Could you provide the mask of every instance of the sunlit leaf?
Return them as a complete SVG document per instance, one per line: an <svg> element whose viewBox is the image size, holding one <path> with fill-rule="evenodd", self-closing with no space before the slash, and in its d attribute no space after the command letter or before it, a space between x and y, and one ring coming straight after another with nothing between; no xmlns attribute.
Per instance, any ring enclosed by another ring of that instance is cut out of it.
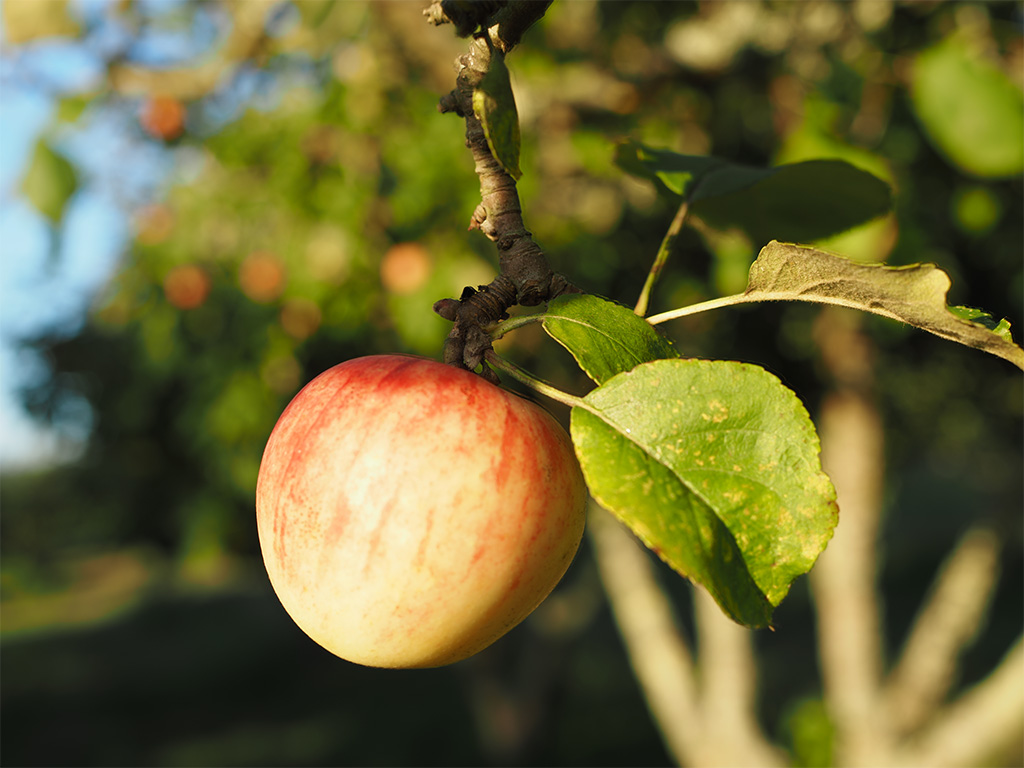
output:
<svg viewBox="0 0 1024 768"><path fill-rule="evenodd" d="M834 493L817 460L818 440L801 402L764 369L739 363L678 360L677 350L648 323L625 307L594 296L571 295L552 300L543 320L546 331L567 349L598 386L572 412L572 435L591 492L648 546L680 573L705 586L729 616L749 626L765 626L795 577L808 571L830 536L835 522Z"/></svg>
<svg viewBox="0 0 1024 768"><path fill-rule="evenodd" d="M550 302L542 324L548 333L568 350L591 379L600 384L618 373L630 370L640 363L679 356L670 342L659 334L649 323L625 307L593 295L575 294L562 296Z"/></svg>
<svg viewBox="0 0 1024 768"><path fill-rule="evenodd" d="M1024 369L1024 349L1013 343L1007 320L985 324L978 321L988 315L980 310L948 307L945 299L952 283L947 274L932 264L922 264L900 267L859 264L819 250L772 242L763 249L751 268L745 299L751 301L795 300L851 307L900 321L947 339L997 355Z"/></svg>
<svg viewBox="0 0 1024 768"><path fill-rule="evenodd" d="M772 375L758 367L734 362L672 359L645 363L608 380L584 398L585 405L573 408L571 424L573 440L592 494L655 552L681 574L704 586L731 618L750 626L765 626L795 578L809 570L831 536L837 519L833 486L820 468L818 438L802 403Z"/></svg>
<svg viewBox="0 0 1024 768"><path fill-rule="evenodd" d="M976 308L961 306L948 306L949 311L960 318L983 326L1008 342L1013 343L1010 323L1004 318L997 321L988 313Z"/></svg>

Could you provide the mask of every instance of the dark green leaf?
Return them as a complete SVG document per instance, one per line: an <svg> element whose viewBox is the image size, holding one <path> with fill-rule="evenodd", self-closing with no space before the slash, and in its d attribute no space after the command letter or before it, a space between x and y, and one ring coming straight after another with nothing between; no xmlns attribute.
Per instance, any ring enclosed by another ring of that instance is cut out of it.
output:
<svg viewBox="0 0 1024 768"><path fill-rule="evenodd" d="M636 143L628 143L618 147L617 162L629 172L659 181L690 203L692 213L716 229L742 228L756 244L772 240L811 241L838 234L886 213L891 208L891 193L887 184L873 175L840 160L813 160L767 168L749 167L710 157L683 155L662 150L655 150Z"/></svg>
<svg viewBox="0 0 1024 768"><path fill-rule="evenodd" d="M548 333L568 350L591 379L600 384L618 373L630 370L641 363L663 358L676 358L678 354L669 341L663 337L645 320L621 305L592 295L573 294L560 296L551 302L544 316L543 326Z"/></svg>
<svg viewBox="0 0 1024 768"><path fill-rule="evenodd" d="M690 198L697 183L714 172L730 165L728 161L714 157L685 155L669 151L649 147L637 142L627 141L617 145L615 161L618 165L631 174L653 180L659 181L675 194ZM750 168L755 172L761 170Z"/></svg>
<svg viewBox="0 0 1024 768"><path fill-rule="evenodd" d="M707 588L728 615L747 626L764 626L796 577L808 571L830 538L837 519L834 488L820 466L818 436L801 402L773 376L757 366L733 362L673 359L642 364L607 381L584 398L585 405L572 409L572 437L591 492L645 543L677 571Z"/></svg>
<svg viewBox="0 0 1024 768"><path fill-rule="evenodd" d="M889 186L876 177L841 160L813 160L776 167L775 173L752 185L731 193L718 196L700 196L691 210L707 223L719 229L739 228L748 233L754 243L764 243L774 239L810 241L838 234L886 213L892 205Z"/></svg>

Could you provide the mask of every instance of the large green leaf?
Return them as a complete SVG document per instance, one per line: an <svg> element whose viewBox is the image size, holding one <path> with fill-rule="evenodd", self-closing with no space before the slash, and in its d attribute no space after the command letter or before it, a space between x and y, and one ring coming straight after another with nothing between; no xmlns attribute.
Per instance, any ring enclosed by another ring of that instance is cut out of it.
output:
<svg viewBox="0 0 1024 768"><path fill-rule="evenodd" d="M572 437L591 493L679 573L704 586L729 616L748 626L765 626L794 579L809 570L831 536L837 519L834 489L820 467L818 438L802 403L772 375L758 367L734 362L670 359L641 364L604 382L571 411Z"/></svg>
<svg viewBox="0 0 1024 768"><path fill-rule="evenodd" d="M766 168L745 166L717 158L684 155L650 148L631 141L618 147L617 162L629 172L659 181L690 204L690 211L717 229L742 228L756 244L775 239L807 242L835 235L886 213L891 207L891 191L887 184L875 176L844 161L832 159L812 160Z"/></svg>
<svg viewBox="0 0 1024 768"><path fill-rule="evenodd" d="M572 294L559 297L550 302L543 321L544 330L568 350L591 379L600 384L618 373L630 370L641 363L663 358L679 357L674 347L645 320L621 305L592 295Z"/></svg>
<svg viewBox="0 0 1024 768"><path fill-rule="evenodd" d="M764 247L751 268L743 301L797 300L850 307L900 321L947 339L997 355L1024 369L1024 350L1013 342L1008 321L993 322L987 313L975 309L947 306L946 297L951 285L948 275L933 264L921 264L899 267L860 264L820 250L773 242Z"/></svg>
<svg viewBox="0 0 1024 768"><path fill-rule="evenodd" d="M56 152L45 139L40 139L36 145L21 185L21 191L32 205L53 223L59 223L62 217L68 200L78 187L77 175L71 163L62 155Z"/></svg>
<svg viewBox="0 0 1024 768"><path fill-rule="evenodd" d="M621 305L590 295L567 295L550 302L543 321L546 331L569 351L598 386L572 412L572 437L591 492L648 546L680 573L705 586L729 616L748 626L765 626L795 577L808 571L830 536L835 523L834 491L820 468L816 433L801 403L776 378L754 365L679 359L677 351L648 322Z"/></svg>
<svg viewBox="0 0 1024 768"><path fill-rule="evenodd" d="M930 139L954 164L975 175L986 177L1013 176L1024 170L1024 92L995 65L973 51L968 41L960 37L950 37L918 55L913 65L910 91L914 110Z"/></svg>

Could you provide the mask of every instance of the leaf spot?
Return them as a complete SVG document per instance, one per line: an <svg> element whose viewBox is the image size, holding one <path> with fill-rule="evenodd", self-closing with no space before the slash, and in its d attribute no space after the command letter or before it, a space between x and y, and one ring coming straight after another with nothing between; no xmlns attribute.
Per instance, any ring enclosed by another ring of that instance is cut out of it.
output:
<svg viewBox="0 0 1024 768"><path fill-rule="evenodd" d="M721 401L713 400L708 403L709 413L702 413L701 418L716 424L725 421L728 417L728 408Z"/></svg>

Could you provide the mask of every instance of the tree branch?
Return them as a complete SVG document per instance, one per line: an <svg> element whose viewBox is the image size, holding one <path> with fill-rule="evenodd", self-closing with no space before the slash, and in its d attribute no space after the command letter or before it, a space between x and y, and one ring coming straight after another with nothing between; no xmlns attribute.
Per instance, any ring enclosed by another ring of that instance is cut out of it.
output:
<svg viewBox="0 0 1024 768"><path fill-rule="evenodd" d="M879 413L869 394L873 378L870 345L859 329L861 318L848 311L829 309L822 312L815 329L822 357L837 383L824 402L819 420L823 466L835 485L840 511L837 533L810 573L810 584L818 617L818 637L826 704L837 731L836 760L838 765L885 765L891 755L891 736L879 703L882 668L881 623L877 589L877 533L881 515L884 433Z"/></svg>
<svg viewBox="0 0 1024 768"><path fill-rule="evenodd" d="M671 756L680 765L701 765L703 736L692 659L686 640L678 630L671 605L656 580L646 553L633 536L607 512L591 502L587 529L594 543L598 566L612 611L626 647L628 657L655 723Z"/></svg>
<svg viewBox="0 0 1024 768"><path fill-rule="evenodd" d="M757 666L751 642L752 632L727 618L712 597L702 588L694 587L695 620L698 633L698 667L700 674L700 690L699 709L702 717L704 749L701 765L738 766L757 766L764 768L785 764L781 755L766 738L756 718L756 694Z"/></svg>
<svg viewBox="0 0 1024 768"><path fill-rule="evenodd" d="M1024 734L1024 686L1024 638L1019 638L993 672L932 719L928 726L914 741L908 749L897 756L898 765L939 767L950 766L970 767L983 764L1020 744Z"/></svg>
<svg viewBox="0 0 1024 768"><path fill-rule="evenodd" d="M886 762L883 756L889 753L889 741L879 702L882 661L880 622L876 586L876 550L880 508L882 428L876 410L857 394L832 394L823 408L820 424L823 465L835 484L840 508L840 521L835 536L809 576L818 618L819 649L827 707L837 729L837 763L841 765L880 765Z"/></svg>
<svg viewBox="0 0 1024 768"><path fill-rule="evenodd" d="M434 0L424 13L430 22L436 25L452 23L460 37L466 37L480 29L486 30L495 46L505 54L518 44L526 30L543 17L552 0L476 0L472 2L453 0Z"/></svg>
<svg viewBox="0 0 1024 768"><path fill-rule="evenodd" d="M942 701L953 681L959 654L976 635L981 625L997 581L999 540L993 530L977 527L965 535L940 572L927 605L919 613L900 659L888 679L885 692L887 719L898 733L908 733L923 725Z"/></svg>
<svg viewBox="0 0 1024 768"><path fill-rule="evenodd" d="M470 229L478 229L497 245L499 260L499 275L492 283L477 290L467 289L458 301L446 299L435 304L435 312L455 323L444 348L444 362L474 370L480 365L491 344L487 329L506 317L508 308L514 305L535 306L564 293L578 291L568 280L550 269L545 255L525 227L515 181L492 154L484 130L473 109L473 94L490 67L495 48L510 49L529 25L542 16L547 3L510 2L502 4L501 13L508 14L507 28L502 32L500 23L491 28L489 37L476 37L470 42L469 51L457 59L456 88L441 100L440 111L455 113L464 118L466 126L466 143L471 152L480 182L481 200L471 218ZM434 19L435 3L427 12L428 18ZM439 12L451 10L444 2ZM484 373L493 376L484 365Z"/></svg>

